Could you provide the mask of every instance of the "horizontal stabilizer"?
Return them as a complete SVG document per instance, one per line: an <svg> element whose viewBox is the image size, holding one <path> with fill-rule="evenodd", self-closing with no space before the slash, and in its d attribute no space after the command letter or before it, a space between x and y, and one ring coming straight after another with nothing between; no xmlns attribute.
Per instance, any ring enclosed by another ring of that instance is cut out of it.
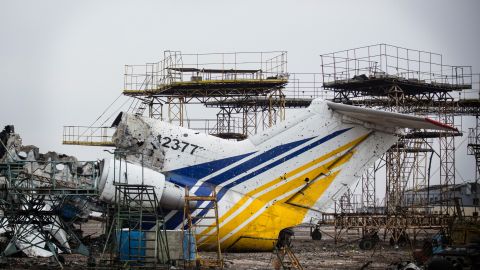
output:
<svg viewBox="0 0 480 270"><path fill-rule="evenodd" d="M398 113L381 111L377 110L330 102L327 102L329 108L340 114L362 121L385 127L400 128L423 129L428 129L452 131L458 131L456 128L442 123L428 118L408 115Z"/></svg>

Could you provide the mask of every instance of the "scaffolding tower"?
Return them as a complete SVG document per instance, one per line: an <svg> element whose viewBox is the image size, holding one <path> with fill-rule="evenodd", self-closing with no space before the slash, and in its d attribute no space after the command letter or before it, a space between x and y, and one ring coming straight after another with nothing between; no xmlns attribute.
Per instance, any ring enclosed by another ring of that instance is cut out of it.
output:
<svg viewBox="0 0 480 270"><path fill-rule="evenodd" d="M141 116L148 104L148 116L176 123L181 126L185 125L186 105L196 103L204 104L210 101L222 102L227 101L240 102L253 97L274 97L280 100L283 96L280 92L288 82L287 63L287 53L282 51L276 52L246 52L224 53L189 54L182 53L178 51L164 51L164 58L160 62L138 66L128 64L125 68L125 76L124 95L139 99L133 110ZM245 104L241 112L243 130L242 135L252 134L256 128L257 124L254 120L256 116L256 111L252 111L250 105ZM168 111L165 118L162 112L164 103L167 107ZM276 115L270 107L271 118L282 117ZM282 103L273 104L273 106L282 110ZM225 112L221 112L217 115L219 120ZM224 138L227 133L223 133Z"/></svg>
<svg viewBox="0 0 480 270"><path fill-rule="evenodd" d="M467 154L469 155L473 155L475 159L475 200L474 204L475 206L474 215L478 216L480 202L478 186L480 181L480 111L476 111L474 115L475 115L475 127L469 129L468 137ZM479 87L478 86L479 101L480 99L480 75L478 75L478 81Z"/></svg>
<svg viewBox="0 0 480 270"><path fill-rule="evenodd" d="M361 195L362 195L361 202L362 211L369 213L376 212L376 185L375 173L377 169L377 162L372 165L372 166L368 167L362 176L361 181L362 186L362 190Z"/></svg>
<svg viewBox="0 0 480 270"><path fill-rule="evenodd" d="M130 183L126 175L129 165L127 161L125 152L115 151L114 176L113 184L115 188L114 204L109 207L109 221L106 227L107 241L106 239L102 255L102 259L104 264L114 267L121 266L129 268L170 269L170 258L164 217L154 186L144 184L143 163L142 166L141 184Z"/></svg>
<svg viewBox="0 0 480 270"><path fill-rule="evenodd" d="M123 96L133 98L128 112L161 120L195 129L209 128L206 133L230 139L242 139L257 132L261 128L272 125L284 119L285 113L285 96L282 91L288 83L287 62L287 55L286 51L215 53L191 54L176 51L165 51L163 59L158 62L141 65L125 65ZM109 127L85 127L67 126L64 130L63 143L74 145L112 146L111 135L113 133ZM207 126L205 122L211 122L204 118L202 122L187 118L187 106L198 104L204 105L208 102L213 102L208 107L216 107L220 109L216 116L216 124Z"/></svg>
<svg viewBox="0 0 480 270"><path fill-rule="evenodd" d="M350 104L378 108L401 113L411 113L434 116L442 122L454 126L454 115L460 112L478 109L478 100L467 102L453 98L453 93L472 89L472 72L470 66L453 66L445 65L441 54L399 47L386 44L378 44L320 55L324 88L333 92L333 101ZM427 212L425 200L409 200L404 197L407 189L419 190L429 185L430 179L426 172L430 166L428 155L432 153L430 138L435 138L439 141L440 154L440 181L445 197L440 200L440 215L452 214L454 194L449 189L455 185L455 136L461 136L461 133L441 132L430 132L419 130L410 130L408 134L402 137L385 155L386 180L385 215L377 224L382 224L396 242L412 227L432 227L443 224L443 222L428 222L433 219L418 218L415 226L408 226L407 216L414 214L424 218ZM372 185L369 181L374 177L364 177L363 191L369 193ZM371 196L363 194L363 199L370 200ZM348 227L347 221L343 220L342 224ZM464 107L455 106L463 102ZM419 208L421 201L423 209Z"/></svg>

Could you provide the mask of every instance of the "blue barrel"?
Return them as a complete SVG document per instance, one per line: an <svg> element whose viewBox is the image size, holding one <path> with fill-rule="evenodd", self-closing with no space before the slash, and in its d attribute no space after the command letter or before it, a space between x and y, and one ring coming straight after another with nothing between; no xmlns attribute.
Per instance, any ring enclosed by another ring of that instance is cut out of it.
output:
<svg viewBox="0 0 480 270"><path fill-rule="evenodd" d="M195 235L189 231L185 231L184 233L183 244L183 256L184 260L191 261L197 260L196 259L196 244Z"/></svg>
<svg viewBox="0 0 480 270"><path fill-rule="evenodd" d="M145 237L145 233L141 231L129 230L124 230L117 233L117 237L118 249L120 256L120 261L143 261L145 258L145 244L146 246Z"/></svg>
<svg viewBox="0 0 480 270"><path fill-rule="evenodd" d="M60 213L62 217L68 220L70 220L76 217L80 212L80 210L76 207L70 204L64 204L60 210Z"/></svg>

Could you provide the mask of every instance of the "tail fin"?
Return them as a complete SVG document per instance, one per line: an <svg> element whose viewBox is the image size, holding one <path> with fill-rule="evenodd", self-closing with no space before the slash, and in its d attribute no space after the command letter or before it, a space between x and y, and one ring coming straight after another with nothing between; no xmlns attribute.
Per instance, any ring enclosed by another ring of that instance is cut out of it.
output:
<svg viewBox="0 0 480 270"><path fill-rule="evenodd" d="M146 165L164 174L167 181L183 186L198 186L197 190L190 190L197 195L203 195L206 185L218 187L217 197L223 222L231 224L233 231L240 224L246 224L256 218L261 219L261 213L271 212L270 218L280 217L283 210L275 210L277 205L288 206L293 216L287 220L282 220L281 228L297 225L324 210L341 195L346 188L361 176L365 167L383 155L397 139L396 133L403 128L422 128L455 131L455 128L424 118L385 112L333 103L317 99L305 110L299 111L289 119L264 132L242 141L229 141L157 120L127 114L123 114L117 124L117 131L113 138L118 148L125 149L132 153L131 158L144 161ZM181 214L176 214L166 222L168 227L173 229L181 223Z"/></svg>

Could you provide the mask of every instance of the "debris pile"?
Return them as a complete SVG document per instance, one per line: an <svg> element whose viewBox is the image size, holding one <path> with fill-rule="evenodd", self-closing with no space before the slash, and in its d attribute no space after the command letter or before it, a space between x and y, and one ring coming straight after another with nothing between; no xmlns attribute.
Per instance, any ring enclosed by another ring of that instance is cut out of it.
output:
<svg viewBox="0 0 480 270"><path fill-rule="evenodd" d="M1 252L5 256L22 253L28 256L53 257L61 265L59 253L75 253L88 254L87 248L82 244L75 224L86 221L96 204L92 197L83 194L95 191L98 175L98 162L80 162L74 157L54 152L40 153L38 147L31 145L23 146L21 138L15 131L13 126L6 126L0 133L0 184L2 192L0 199L0 233L4 243Z"/></svg>
<svg viewBox="0 0 480 270"><path fill-rule="evenodd" d="M91 180L91 176L94 176L96 172L95 163L89 162L79 162L76 157L63 154L59 154L55 152L40 153L38 147L31 145L22 146L22 140L20 136L14 132L14 126L6 126L0 134L1 147L0 148L0 163L24 163L22 174L27 174L35 177L34 184L38 187L50 187L54 184L67 188L87 186L95 184ZM51 179L55 179L55 183L50 182Z"/></svg>

